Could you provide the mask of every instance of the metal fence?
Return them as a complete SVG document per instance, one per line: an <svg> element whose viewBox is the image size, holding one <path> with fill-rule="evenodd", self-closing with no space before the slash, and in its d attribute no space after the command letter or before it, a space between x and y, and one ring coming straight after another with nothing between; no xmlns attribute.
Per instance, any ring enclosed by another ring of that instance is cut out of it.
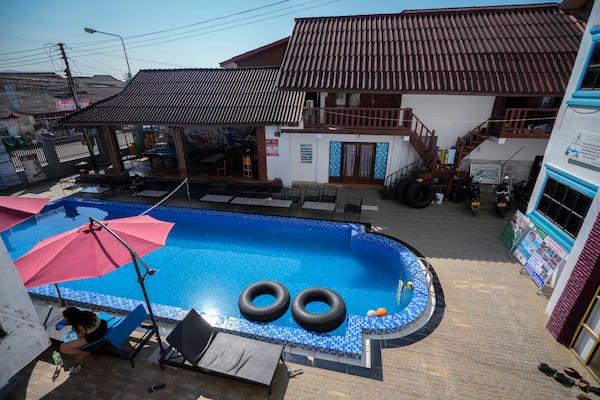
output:
<svg viewBox="0 0 600 400"><path fill-rule="evenodd" d="M87 146L83 143L81 138L71 138L67 140L63 139L56 140L54 144L54 149L60 162L64 162L76 160L90 156ZM23 146L7 149L7 152L14 167L17 172L23 172L24 170L22 162L23 158L30 159L32 155L36 156L41 166L44 167L48 165L47 156L41 144ZM97 146L94 146L94 155L100 154Z"/></svg>

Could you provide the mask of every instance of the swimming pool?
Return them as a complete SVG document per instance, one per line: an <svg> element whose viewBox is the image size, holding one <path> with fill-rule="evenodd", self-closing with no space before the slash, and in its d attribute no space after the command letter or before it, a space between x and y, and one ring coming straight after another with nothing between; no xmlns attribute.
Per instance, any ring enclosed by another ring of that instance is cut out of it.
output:
<svg viewBox="0 0 600 400"><path fill-rule="evenodd" d="M415 255L399 243L381 236L364 232L362 226L358 224L166 207L162 207L151 212L152 217L176 223L165 246L143 257L147 264L160 271L146 280L146 285L156 316L176 321L191 307L212 317L212 322L221 328L240 332L252 336L263 336L272 341L294 347L352 358L360 358L363 334L387 334L399 332L422 314L428 301L428 286L424 275L418 274L412 277L416 289L398 294L398 279L408 280L421 265L415 262ZM336 331L326 334L307 333L296 325L289 310L281 319L269 324L256 324L240 318L236 299L247 285L262 279L272 279L282 282L289 290L292 298L303 289L315 286L330 287L345 299L348 310L347 322ZM37 217L2 235L12 257L16 258L28 251L38 240L87 223L89 215L101 220L141 214L149 205L98 201L71 198L49 204ZM60 284L64 297L93 304L112 305L118 308L131 309L142 300L132 266L128 265L103 277ZM367 318L366 310L385 307L392 315L382 318ZM37 294L56 295L52 285L31 290Z"/></svg>

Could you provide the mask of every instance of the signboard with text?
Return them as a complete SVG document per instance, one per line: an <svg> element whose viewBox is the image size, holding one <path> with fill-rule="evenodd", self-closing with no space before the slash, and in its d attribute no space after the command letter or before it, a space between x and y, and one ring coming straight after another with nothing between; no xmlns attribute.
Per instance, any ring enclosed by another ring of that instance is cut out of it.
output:
<svg viewBox="0 0 600 400"><path fill-rule="evenodd" d="M59 99L55 99L55 100L57 111L61 112L66 111L74 111L76 110L76 106L74 100L70 99L64 100ZM79 103L82 108L89 106L91 104L89 100L87 99L81 99L80 98Z"/></svg>
<svg viewBox="0 0 600 400"><path fill-rule="evenodd" d="M279 148L278 139L267 139L265 140L266 150L266 156L279 156Z"/></svg>
<svg viewBox="0 0 600 400"><path fill-rule="evenodd" d="M529 231L532 225L531 221L523 214L518 210L516 212L502 231L500 235L500 240L508 250L512 250Z"/></svg>

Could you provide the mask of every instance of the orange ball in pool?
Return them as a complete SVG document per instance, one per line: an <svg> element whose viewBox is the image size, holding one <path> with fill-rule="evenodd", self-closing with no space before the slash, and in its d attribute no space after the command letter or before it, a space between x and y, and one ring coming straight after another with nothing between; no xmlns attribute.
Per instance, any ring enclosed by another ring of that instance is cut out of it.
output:
<svg viewBox="0 0 600 400"><path fill-rule="evenodd" d="M376 315L379 317L387 316L388 314L387 310L384 308L378 308L376 311Z"/></svg>

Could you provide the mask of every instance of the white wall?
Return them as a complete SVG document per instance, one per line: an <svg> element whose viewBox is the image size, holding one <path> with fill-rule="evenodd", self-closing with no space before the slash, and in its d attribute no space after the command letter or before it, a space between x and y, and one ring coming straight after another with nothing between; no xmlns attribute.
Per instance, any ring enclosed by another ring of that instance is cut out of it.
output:
<svg viewBox="0 0 600 400"><path fill-rule="evenodd" d="M280 177L284 186L289 186L294 182L306 182L327 183L329 179L329 149L331 141L348 142L389 143L386 175L393 173L409 163L415 160L417 156L411 144L400 136L375 136L350 134L314 133L309 134L299 133L281 133L280 138L274 135L275 129L266 128L266 139L278 139L279 147L279 156L267 156L267 175L269 180ZM300 163L300 144L311 144L313 149L313 158L312 163Z"/></svg>
<svg viewBox="0 0 600 400"><path fill-rule="evenodd" d="M414 113L428 129L433 129L438 137L438 147L443 148L449 148L455 146L457 137L463 136L486 120L490 118L495 100L495 96L455 95L437 95L407 94L402 96L402 108L412 108Z"/></svg>
<svg viewBox="0 0 600 400"><path fill-rule="evenodd" d="M0 323L8 335L0 340L0 388L13 376L33 360L51 344L49 338L39 321L35 309L2 239L0 237Z"/></svg>
<svg viewBox="0 0 600 400"><path fill-rule="evenodd" d="M589 29L600 25L600 2L596 1L592 9L580 47L558 116L548 145L544 157L544 162L569 174L600 187L600 172L591 168L570 163L565 151L581 133L596 135L600 141L600 109L596 107L591 108L575 107L566 104L574 91L581 75L584 64L591 47L591 37ZM553 293L548 303L546 310L550 314L556 305L564 289L585 244L593 224L600 212L600 194L597 193L589 210L587 216L564 266L561 271L556 271L559 277L555 283ZM537 199L546 175L546 169L543 167L533 192L532 199Z"/></svg>

